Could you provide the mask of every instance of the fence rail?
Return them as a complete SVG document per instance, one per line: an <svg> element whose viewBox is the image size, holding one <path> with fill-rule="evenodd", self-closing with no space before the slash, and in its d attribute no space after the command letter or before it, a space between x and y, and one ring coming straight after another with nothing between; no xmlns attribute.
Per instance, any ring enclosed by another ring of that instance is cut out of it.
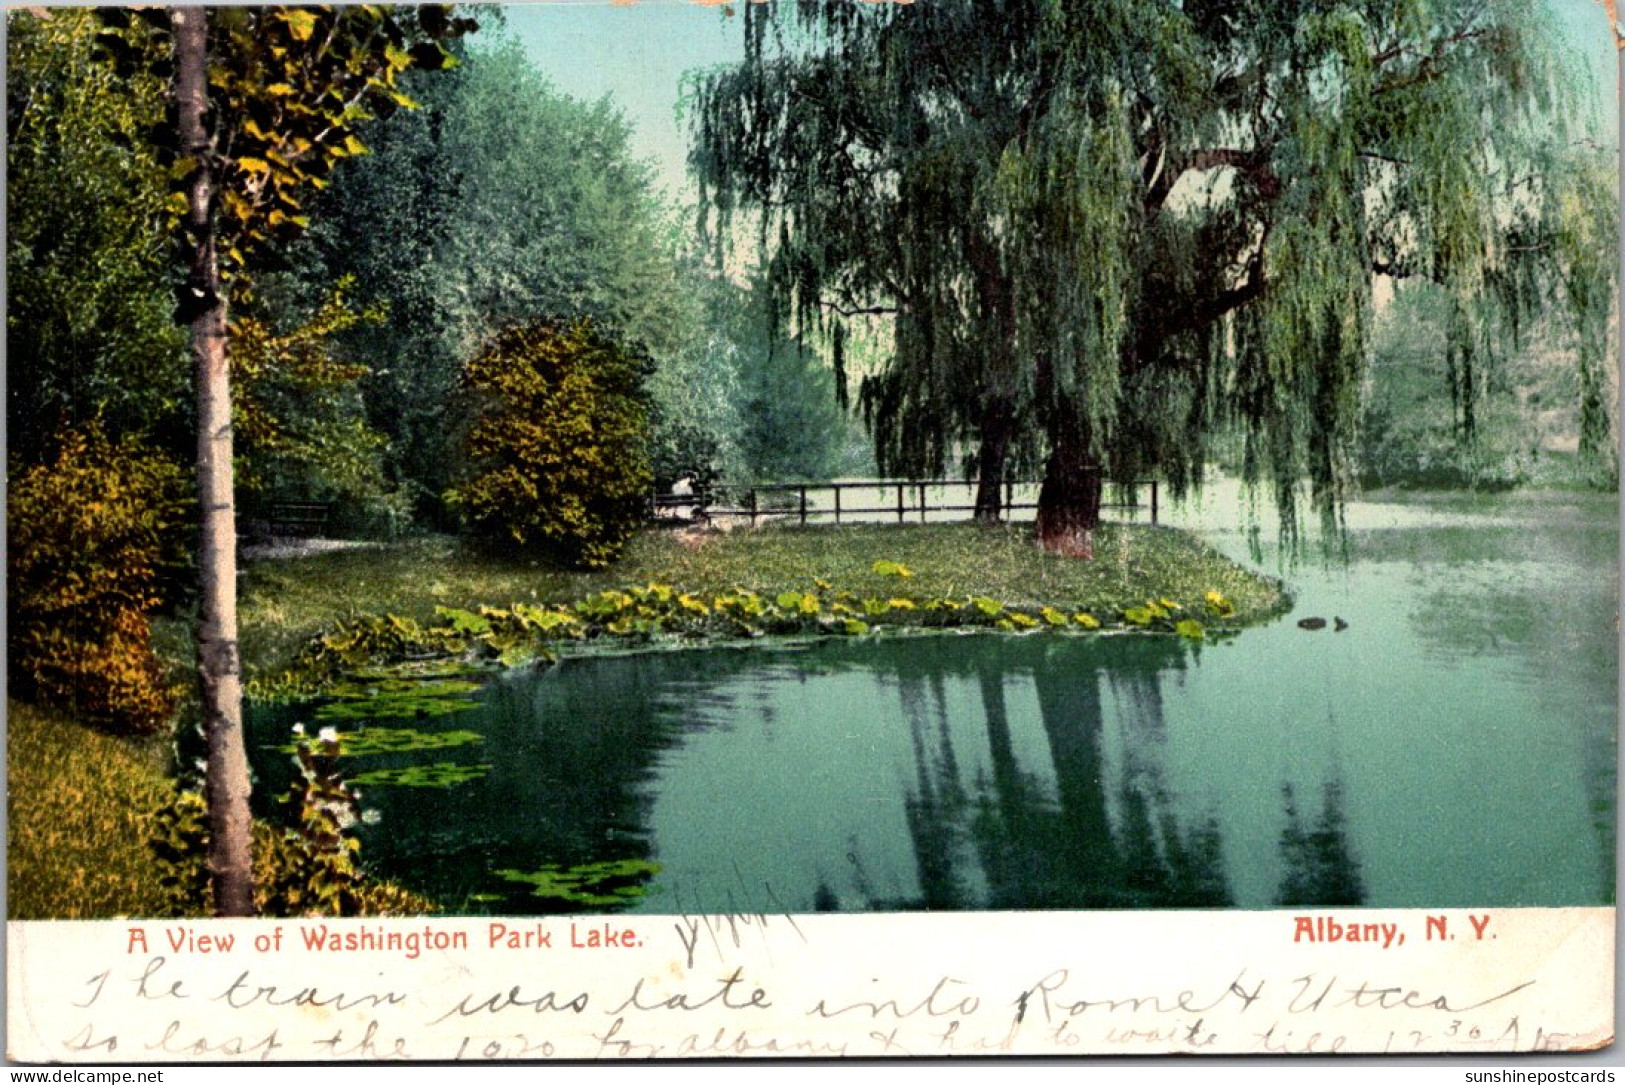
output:
<svg viewBox="0 0 1625 1085"><path fill-rule="evenodd" d="M886 479L824 483L775 483L744 486L699 487L691 493L654 494L650 512L655 519L695 520L724 516L748 518L753 526L763 518L791 518L803 525L828 518L838 525L845 518L884 516L902 523L915 516L924 523L932 513L974 513L974 495L979 483L939 479ZM1148 510L1151 524L1159 522L1159 483L1154 479L1109 487L1125 499L1102 501L1101 509ZM1038 483L1010 481L1003 486L1000 514L1037 509L1037 502L1016 500L1018 488L1028 490ZM927 491L958 491L966 492L966 503L927 502ZM879 504L854 504L842 495L867 490ZM1149 488L1149 505L1139 503L1140 489ZM810 495L832 494L830 502L811 500Z"/></svg>

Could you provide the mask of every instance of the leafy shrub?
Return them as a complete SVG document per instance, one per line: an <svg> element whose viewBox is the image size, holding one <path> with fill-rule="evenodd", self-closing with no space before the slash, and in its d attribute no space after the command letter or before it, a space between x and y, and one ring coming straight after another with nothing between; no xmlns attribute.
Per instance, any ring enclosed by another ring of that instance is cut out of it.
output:
<svg viewBox="0 0 1625 1085"><path fill-rule="evenodd" d="M355 309L348 295L354 280L341 277L319 309L288 330L273 326L272 318L255 312L237 313L231 322L229 347L234 381L233 414L238 489L252 495L288 494L307 499L337 498L347 505L389 493L381 467L387 439L367 424L361 386L370 369L341 359L336 344L352 327L380 324L386 316L380 308Z"/></svg>
<svg viewBox="0 0 1625 1085"><path fill-rule="evenodd" d="M477 534L491 541L542 551L572 566L600 568L615 560L643 517L652 481L646 449L647 412L641 388L649 366L644 358L616 344L582 321L569 325L537 323L508 328L493 338L465 368L464 385L478 398L478 418L466 441L473 477L448 495Z"/></svg>
<svg viewBox="0 0 1625 1085"><path fill-rule="evenodd" d="M8 523L12 680L23 694L72 711L87 721L118 732L153 733L167 721L174 701L151 647L149 613L160 601L159 585L164 561L177 549L176 535L184 533L186 494L182 470L130 439L115 443L93 424L63 433L55 460L23 472L11 487Z"/></svg>
<svg viewBox="0 0 1625 1085"><path fill-rule="evenodd" d="M340 747L336 738L324 734L313 741L301 736L294 749L300 772L282 803L287 827L256 821L253 838L255 905L258 915L278 917L398 915L427 913L429 902L394 885L368 878L359 865L359 842L347 832L359 819L359 798L335 769ZM204 798L196 792L182 791L158 814L156 829L149 841L165 896L167 913L175 916L210 914L212 897L206 860L208 833Z"/></svg>

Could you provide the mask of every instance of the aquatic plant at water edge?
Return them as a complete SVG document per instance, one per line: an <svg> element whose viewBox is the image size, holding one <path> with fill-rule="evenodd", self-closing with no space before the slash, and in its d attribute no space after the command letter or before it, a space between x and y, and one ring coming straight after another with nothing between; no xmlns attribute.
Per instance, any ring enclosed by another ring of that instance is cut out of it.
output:
<svg viewBox="0 0 1625 1085"><path fill-rule="evenodd" d="M1016 606L989 596L863 595L816 577L806 589L783 590L770 597L744 588L700 596L660 582L603 590L569 604L514 603L506 607L436 608L438 624L426 626L394 615L350 620L309 642L285 676L255 685L257 695L287 698L323 693L340 698L316 710L322 720L374 720L440 716L473 706L455 695L473 687L446 680L449 674L550 662L566 647L610 644L653 645L768 636L864 636L885 631L981 628L1011 634L1140 631L1203 639L1210 627L1220 631L1238 613L1227 597L1211 589L1199 600L1160 597L1117 611L1118 618L1105 620L1080 604ZM435 661L454 661L454 669L422 670ZM408 680L407 675L439 674L439 681ZM893 567L881 571L877 562L876 576L900 576ZM360 669L370 676L366 683L353 680Z"/></svg>
<svg viewBox="0 0 1625 1085"><path fill-rule="evenodd" d="M421 914L429 909L425 901L395 886L369 878L359 864L360 843L349 832L360 820L360 796L336 769L341 747L336 734L324 733L311 741L298 727L293 748L299 772L281 803L286 825L255 822L253 842L255 906L259 915L277 917ZM169 805L159 811L150 844L169 915L208 915L214 910L206 861L208 834L205 803L200 793L179 790Z"/></svg>

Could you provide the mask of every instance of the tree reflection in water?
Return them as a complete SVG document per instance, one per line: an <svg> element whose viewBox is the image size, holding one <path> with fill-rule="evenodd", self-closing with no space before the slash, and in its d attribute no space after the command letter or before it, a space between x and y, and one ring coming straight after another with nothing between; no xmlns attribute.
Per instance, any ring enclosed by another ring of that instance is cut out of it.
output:
<svg viewBox="0 0 1625 1085"><path fill-rule="evenodd" d="M899 660L893 672L915 750L915 774L907 801L911 836L920 875L921 897L914 902L887 902L924 908L1058 908L1225 907L1233 903L1223 875L1217 819L1212 813L1183 822L1165 778L1166 737L1160 683L1185 667L1193 647L1171 638L1145 638L1135 646L1115 645L1110 669L1085 644L1061 643L1040 654L989 640L956 654L918 653ZM949 676L973 678L979 691L992 772L971 780L962 779L943 709L942 682ZM1022 768L1012 732L1010 696L1034 693L1050 764Z"/></svg>
<svg viewBox="0 0 1625 1085"><path fill-rule="evenodd" d="M1334 778L1323 784L1320 813L1312 825L1307 824L1299 810L1292 784L1283 784L1282 792L1287 817L1280 847L1286 870L1275 901L1282 906L1320 905L1356 905L1364 903L1366 894L1359 867L1348 843L1341 782Z"/></svg>

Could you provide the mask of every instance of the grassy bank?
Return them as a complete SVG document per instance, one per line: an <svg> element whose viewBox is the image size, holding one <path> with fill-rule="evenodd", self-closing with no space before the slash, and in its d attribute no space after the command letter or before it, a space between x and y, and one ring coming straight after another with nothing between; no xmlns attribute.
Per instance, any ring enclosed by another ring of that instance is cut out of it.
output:
<svg viewBox="0 0 1625 1085"><path fill-rule="evenodd" d="M1098 532L1096 560L1084 562L1043 553L1032 541L1030 524L983 528L968 524L858 525L801 529L775 526L692 538L669 531L649 531L637 538L615 568L597 573L568 572L540 563L477 553L450 539L417 540L385 549L347 551L250 565L243 576L240 607L243 660L249 675L267 674L288 663L307 640L345 618L390 613L428 622L438 607L568 602L608 588L656 582L702 596L741 588L768 595L787 590L809 590L817 578L854 593L914 597L989 595L1012 607L1062 606L1112 617L1151 598L1170 597L1196 610L1206 592L1218 590L1236 605L1235 623L1244 624L1279 611L1284 601L1278 583L1245 570L1184 533L1154 526L1106 525ZM914 574L905 582L873 572L877 559L900 563Z"/></svg>
<svg viewBox="0 0 1625 1085"><path fill-rule="evenodd" d="M151 840L163 834L160 812L173 804L177 793L167 771L171 758L166 739L110 737L76 721L68 715L12 701L7 704L8 837L8 914L10 919L96 919L169 915L172 905ZM431 903L387 882L367 880L362 890L369 914L421 914L433 910ZM261 823L255 831L256 877L263 891L287 874L277 862L288 853L275 845L282 831ZM284 914L262 899L263 914Z"/></svg>
<svg viewBox="0 0 1625 1085"><path fill-rule="evenodd" d="M159 914L165 901L147 844L155 825L155 812L174 795L165 771L167 753L162 742L112 738L89 729L65 716L10 701L7 722L8 818L8 909L11 919L68 919Z"/></svg>

